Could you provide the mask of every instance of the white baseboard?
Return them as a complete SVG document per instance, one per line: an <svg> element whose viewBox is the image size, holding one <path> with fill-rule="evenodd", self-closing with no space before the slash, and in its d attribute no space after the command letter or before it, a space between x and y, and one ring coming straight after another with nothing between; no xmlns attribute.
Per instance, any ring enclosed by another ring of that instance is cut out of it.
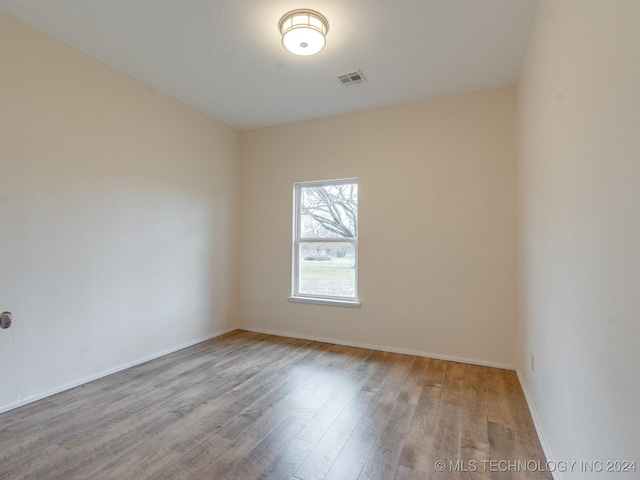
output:
<svg viewBox="0 0 640 480"><path fill-rule="evenodd" d="M82 379L33 396L28 397L17 402L8 405L0 406L0 414L62 392L104 377L127 369L178 351L231 332L238 329L235 327L229 329L206 336L149 356L133 361Z"/></svg>
<svg viewBox="0 0 640 480"><path fill-rule="evenodd" d="M476 360L467 358L435 354L427 352L401 349L379 345L347 341L332 338L318 337L311 335L303 335L286 332L240 326L238 329L252 332L299 339L346 346L376 350L380 351L410 355L468 364L511 370L515 370L515 366L511 365Z"/></svg>
<svg viewBox="0 0 640 480"><path fill-rule="evenodd" d="M519 367L515 369L520 385L525 397L532 420L544 454L547 461L552 461L553 459L547 442L546 441L538 415L530 393L525 382L523 380L524 377L521 372ZM554 480L560 480L558 472L554 470L551 473Z"/></svg>

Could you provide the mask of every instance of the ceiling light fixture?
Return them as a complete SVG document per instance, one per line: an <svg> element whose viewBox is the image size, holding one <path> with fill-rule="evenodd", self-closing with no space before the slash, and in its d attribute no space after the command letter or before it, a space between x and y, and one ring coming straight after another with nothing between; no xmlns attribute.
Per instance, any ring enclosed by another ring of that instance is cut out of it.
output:
<svg viewBox="0 0 640 480"><path fill-rule="evenodd" d="M304 9L297 9L289 12L282 17L279 22L279 29L282 35L282 45L288 51L296 55L306 56L313 55L321 51L325 47L326 41L325 37L328 31L328 22L325 17L316 11Z"/></svg>

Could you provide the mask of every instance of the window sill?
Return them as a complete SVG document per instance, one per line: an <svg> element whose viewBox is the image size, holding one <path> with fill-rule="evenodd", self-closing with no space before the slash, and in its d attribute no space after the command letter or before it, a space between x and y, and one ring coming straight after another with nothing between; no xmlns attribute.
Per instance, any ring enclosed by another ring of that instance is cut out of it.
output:
<svg viewBox="0 0 640 480"><path fill-rule="evenodd" d="M337 306L355 308L359 308L361 304L356 300L340 300L319 298L311 297L295 296L291 296L287 298L290 302L299 303L318 304L320 305Z"/></svg>

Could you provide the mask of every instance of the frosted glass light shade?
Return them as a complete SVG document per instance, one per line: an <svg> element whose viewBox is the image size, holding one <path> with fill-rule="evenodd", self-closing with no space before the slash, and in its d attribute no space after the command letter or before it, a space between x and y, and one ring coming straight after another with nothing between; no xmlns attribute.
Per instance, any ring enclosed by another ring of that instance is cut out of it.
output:
<svg viewBox="0 0 640 480"><path fill-rule="evenodd" d="M282 45L288 51L296 55L308 56L320 52L326 45L326 35L328 31L328 23L325 17L317 12L310 10L294 10L284 15L279 22L279 29L282 35Z"/></svg>

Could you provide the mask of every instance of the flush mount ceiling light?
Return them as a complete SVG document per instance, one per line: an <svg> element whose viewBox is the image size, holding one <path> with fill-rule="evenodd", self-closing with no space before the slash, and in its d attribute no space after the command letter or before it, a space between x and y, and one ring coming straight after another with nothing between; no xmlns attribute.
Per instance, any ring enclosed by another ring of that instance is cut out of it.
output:
<svg viewBox="0 0 640 480"><path fill-rule="evenodd" d="M304 9L297 9L289 12L282 17L279 22L279 29L282 35L282 45L288 51L296 55L306 56L313 55L321 51L325 47L326 41L325 37L328 31L328 23L325 17L316 11Z"/></svg>

